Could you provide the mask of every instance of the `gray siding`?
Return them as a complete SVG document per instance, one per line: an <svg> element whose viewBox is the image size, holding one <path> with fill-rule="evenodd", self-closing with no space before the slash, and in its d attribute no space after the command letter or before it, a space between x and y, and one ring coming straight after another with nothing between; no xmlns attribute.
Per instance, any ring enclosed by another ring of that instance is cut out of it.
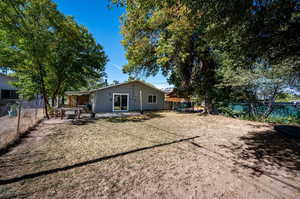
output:
<svg viewBox="0 0 300 199"><path fill-rule="evenodd" d="M3 101L1 101L1 90L17 90L17 88L11 85L10 82L12 81L16 81L16 79L15 78L7 77L3 75L0 74L0 102L5 102ZM6 100L6 101L10 101L10 100ZM13 100L11 100L11 101L15 101Z"/></svg>
<svg viewBox="0 0 300 199"><path fill-rule="evenodd" d="M113 93L118 93L129 94L129 111L139 111L140 109L140 89L142 92L142 102L143 110L159 110L164 109L164 93L143 84L142 83L134 82L135 83L131 83L114 87L108 88L101 90L95 91L92 95L91 99L93 107L93 111L97 113L98 112L111 112L113 111L113 107L112 103L113 99ZM151 95L156 95L157 100L157 104L149 104L148 101L148 96Z"/></svg>

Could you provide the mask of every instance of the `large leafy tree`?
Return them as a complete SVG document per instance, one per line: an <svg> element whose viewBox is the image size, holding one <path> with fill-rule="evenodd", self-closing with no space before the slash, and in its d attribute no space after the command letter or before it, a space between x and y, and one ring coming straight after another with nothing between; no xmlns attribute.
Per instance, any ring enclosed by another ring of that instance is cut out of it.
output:
<svg viewBox="0 0 300 199"><path fill-rule="evenodd" d="M216 73L216 65L213 53L205 38L205 29L208 25L205 21L201 20L202 13L198 10L189 9L185 4L178 1L156 1L148 0L146 1L137 0L126 2L126 14L123 18L123 23L122 32L124 36L123 44L127 51L126 55L129 63L124 67L124 71L132 74L141 73L148 75L154 75L160 71L170 79L168 80L181 90L185 90L187 95L195 91L204 95L206 112L212 113L212 95L216 81L215 77Z"/></svg>
<svg viewBox="0 0 300 199"><path fill-rule="evenodd" d="M99 82L105 75L104 70L104 66L107 62L107 58L101 45L97 44L92 36L85 27L78 25L72 18L68 17L64 19L64 21L60 28L54 32L55 36L55 40L51 47L51 56L49 60L49 73L46 80L53 103L57 96L63 95L63 93L67 90L79 89L83 87L87 88L92 86L100 85Z"/></svg>
<svg viewBox="0 0 300 199"><path fill-rule="evenodd" d="M47 111L48 100L49 96L54 100L57 96L62 95L65 90L78 88L87 84L89 79L100 79L104 74L104 67L107 61L106 57L101 46L96 43L91 34L83 27L78 25L72 18L66 17L57 10L55 4L50 0L18 0L14 1L6 0L0 1L0 10L2 14L0 18L1 52L4 52L6 56L1 57L0 63L2 67L8 68L16 72L16 75L19 79L17 87L21 88L21 92L24 97L30 97L39 94L43 95L45 102L46 115L48 118Z"/></svg>
<svg viewBox="0 0 300 199"><path fill-rule="evenodd" d="M47 109L48 99L46 91L44 79L45 75L45 62L49 53L49 46L52 40L51 27L52 24L48 24L48 17L54 14L52 9L47 7L50 2L42 1L13 1L3 0L0 5L2 15L1 16L1 29L6 31L6 35L9 40L11 49L15 49L16 52L25 55L27 59L21 62L26 66L19 70L17 70L28 74L33 77L31 79L39 82L39 91L43 94L45 103L46 115L48 118Z"/></svg>
<svg viewBox="0 0 300 199"><path fill-rule="evenodd" d="M183 88L187 92L192 91L205 96L207 113L212 110L211 104L212 100L220 91L215 85L223 85L222 91L238 89L247 91L248 82L243 80L244 84L236 88L234 75L239 75L238 70L249 76L242 75L247 79L255 79L255 65L261 64L261 60L273 70L278 66L284 66L280 68L281 74L294 75L289 71L299 72L299 41L299 18L299 1L295 0L234 0L230 1L180 0L161 1L149 0L114 0L121 5L126 6L126 12L123 17L123 23L122 32L124 36L124 45L127 52L128 64L124 68L124 72L135 73L143 73L147 75L155 75L160 69L175 86ZM228 75L223 75L225 70ZM225 86L222 81L227 82Z"/></svg>

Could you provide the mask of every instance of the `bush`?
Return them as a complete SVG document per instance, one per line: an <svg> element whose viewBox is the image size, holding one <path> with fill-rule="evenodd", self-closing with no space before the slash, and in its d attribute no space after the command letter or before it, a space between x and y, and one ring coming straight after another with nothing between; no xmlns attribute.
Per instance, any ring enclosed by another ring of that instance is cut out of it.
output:
<svg viewBox="0 0 300 199"><path fill-rule="evenodd" d="M228 117L246 117L247 115L247 113L243 111L237 111L233 110L227 106L220 106L219 105L218 110L219 113Z"/></svg>
<svg viewBox="0 0 300 199"><path fill-rule="evenodd" d="M220 103L219 105L218 103L218 112L223 115L227 117L239 118L240 119L244 120L248 120L264 122L272 123L285 124L294 124L299 125L300 123L300 118L294 117L296 116L280 117L273 117L263 118L262 115L258 115L254 116L250 114L246 111L236 111L225 105Z"/></svg>
<svg viewBox="0 0 300 199"><path fill-rule="evenodd" d="M292 116L288 116L290 117L271 117L264 120L264 122L274 123L285 124L298 124L299 126L300 122L300 119Z"/></svg>

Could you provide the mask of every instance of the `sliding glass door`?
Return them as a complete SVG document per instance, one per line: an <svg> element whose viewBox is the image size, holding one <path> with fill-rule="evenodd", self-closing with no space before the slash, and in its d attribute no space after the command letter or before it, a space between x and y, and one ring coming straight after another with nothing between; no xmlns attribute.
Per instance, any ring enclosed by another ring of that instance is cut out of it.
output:
<svg viewBox="0 0 300 199"><path fill-rule="evenodd" d="M113 96L113 111L128 111L129 98L128 94L114 93Z"/></svg>

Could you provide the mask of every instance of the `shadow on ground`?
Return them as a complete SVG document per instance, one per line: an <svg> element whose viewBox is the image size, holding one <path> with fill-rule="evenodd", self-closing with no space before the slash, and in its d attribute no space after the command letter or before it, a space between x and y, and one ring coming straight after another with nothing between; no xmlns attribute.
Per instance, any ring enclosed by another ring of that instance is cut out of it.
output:
<svg viewBox="0 0 300 199"><path fill-rule="evenodd" d="M256 129L262 128L264 128L267 127L265 128L270 127L273 125L269 124L250 124L252 123L248 124L250 126L254 128L258 128Z"/></svg>
<svg viewBox="0 0 300 199"><path fill-rule="evenodd" d="M87 124L95 123L96 119L90 118L82 118L84 119L73 120L70 122L74 125L89 125Z"/></svg>
<svg viewBox="0 0 300 199"><path fill-rule="evenodd" d="M117 123L130 122L141 122L152 119L157 118L163 118L164 116L160 115L162 114L152 112L150 113L145 113L142 115L133 116L121 117L107 118L106 120L113 123Z"/></svg>
<svg viewBox="0 0 300 199"><path fill-rule="evenodd" d="M246 162L245 167L253 169L254 173L258 175L265 173L272 172L273 169L283 169L293 176L299 175L300 169L300 140L295 139L285 136L285 135L274 130L267 130L269 131L251 132L246 136L238 138L245 144L240 145L234 144L230 146L221 145L221 147L225 148L235 155L235 158L239 161ZM246 166L250 163L255 166Z"/></svg>
<svg viewBox="0 0 300 199"><path fill-rule="evenodd" d="M81 162L66 166L37 172L36 173L32 173L16 177L7 179L0 179L0 185L4 185L13 183L21 181L27 179L31 179L60 172L65 171L72 169L82 167L91 164L97 163L106 160L121 157L130 154L138 152L152 149L178 143L183 142L184 142L195 139L195 138L199 138L199 136L195 136L195 137L186 138L173 141L144 147L135 149L132 150L119 153L98 158Z"/></svg>

